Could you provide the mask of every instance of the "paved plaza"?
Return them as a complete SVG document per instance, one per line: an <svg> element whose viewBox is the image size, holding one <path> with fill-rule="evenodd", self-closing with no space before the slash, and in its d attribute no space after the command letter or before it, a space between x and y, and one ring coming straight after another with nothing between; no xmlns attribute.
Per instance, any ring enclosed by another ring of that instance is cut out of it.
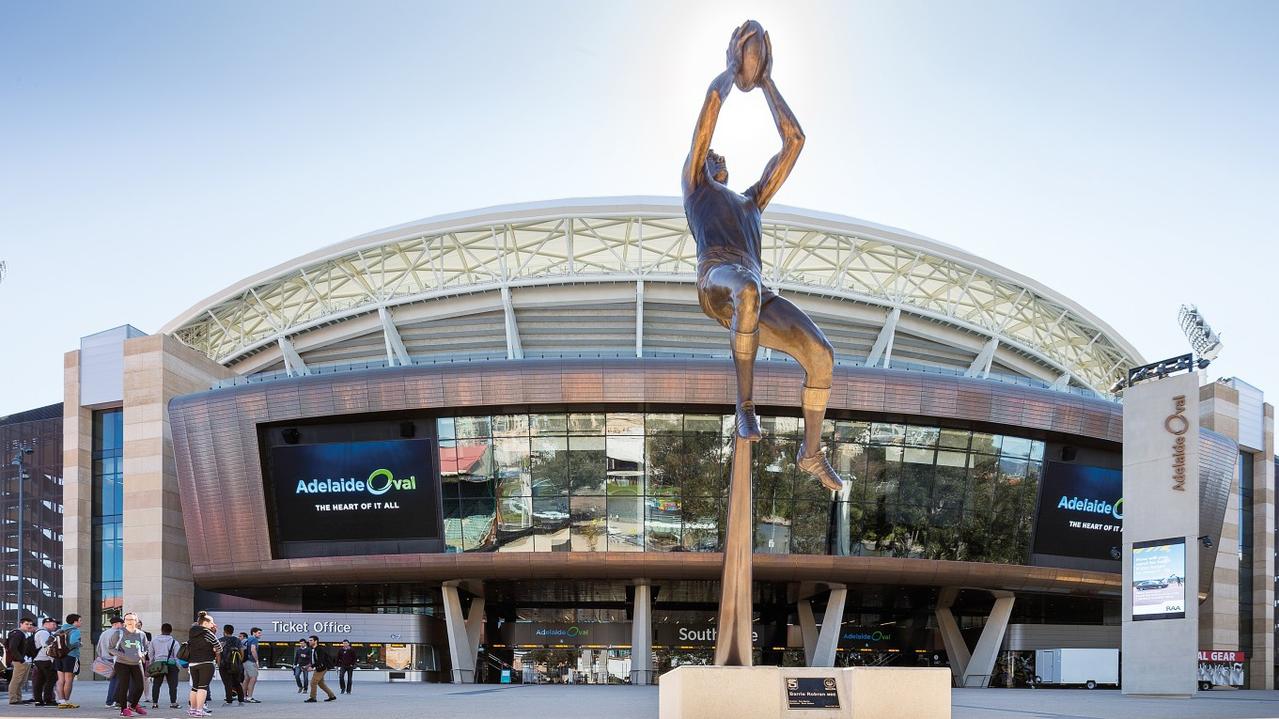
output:
<svg viewBox="0 0 1279 719"><path fill-rule="evenodd" d="M310 719L361 717L368 719L460 719L516 717L536 719L657 719L658 689L654 687L535 685L357 684L355 692L330 703L305 704L290 683L270 682L260 685L257 695L263 704L225 707L219 699L211 705L216 719L304 717ZM1017 716L1050 719L1250 719L1279 717L1279 691L1215 691L1184 700L1127 698L1115 690L1027 690L969 689L953 691L953 719L1009 719ZM74 698L84 706L77 710L42 709L29 706L4 708L0 717L115 717L119 713L102 707L105 683L78 683ZM185 710L159 709L151 717L186 717ZM185 690L179 700L185 703Z"/></svg>

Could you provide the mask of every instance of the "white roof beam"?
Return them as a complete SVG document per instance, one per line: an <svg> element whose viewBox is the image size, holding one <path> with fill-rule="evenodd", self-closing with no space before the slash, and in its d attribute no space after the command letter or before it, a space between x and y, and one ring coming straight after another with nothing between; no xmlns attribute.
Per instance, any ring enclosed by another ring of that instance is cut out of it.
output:
<svg viewBox="0 0 1279 719"><path fill-rule="evenodd" d="M1050 388L1057 391L1068 391L1071 377L1069 373L1063 373L1051 384Z"/></svg>
<svg viewBox="0 0 1279 719"><path fill-rule="evenodd" d="M518 328L509 286L503 285L501 289L501 297L505 320L505 330L507 349L507 359L523 359L523 355Z"/></svg>
<svg viewBox="0 0 1279 719"><path fill-rule="evenodd" d="M391 312L384 306L379 306L378 311L385 340L388 366L402 366L411 365L412 361L408 351L398 332Z"/></svg>
<svg viewBox="0 0 1279 719"><path fill-rule="evenodd" d="M278 344L284 360L286 371L289 376L305 376L310 374L310 370L304 362L294 347L291 341L285 336L281 335L278 339Z"/></svg>
<svg viewBox="0 0 1279 719"><path fill-rule="evenodd" d="M635 337L635 355L638 359L643 357L643 335L644 313L644 281L641 279L636 281L636 314Z"/></svg>
<svg viewBox="0 0 1279 719"><path fill-rule="evenodd" d="M994 356L999 344L998 337L992 337L984 346L965 373L965 377L978 377L988 380Z"/></svg>
<svg viewBox="0 0 1279 719"><path fill-rule="evenodd" d="M887 314L882 328L866 359L865 366L870 367L880 366L882 359L882 366L890 367L891 355L896 327L901 315L901 308L893 308Z"/></svg>

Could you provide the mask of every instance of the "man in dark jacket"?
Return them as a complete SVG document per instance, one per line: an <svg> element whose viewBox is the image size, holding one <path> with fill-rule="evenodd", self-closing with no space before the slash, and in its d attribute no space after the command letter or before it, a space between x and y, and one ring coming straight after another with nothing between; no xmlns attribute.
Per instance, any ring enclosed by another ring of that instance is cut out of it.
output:
<svg viewBox="0 0 1279 719"><path fill-rule="evenodd" d="M309 672L308 665L310 654L306 639L299 639L295 650L293 671L299 694L306 692L309 682Z"/></svg>
<svg viewBox="0 0 1279 719"><path fill-rule="evenodd" d="M319 638L315 635L308 637L308 664L313 672L310 684L309 697L305 702L314 703L316 699L317 688L323 690L327 696L326 701L333 701L337 698L325 682L324 678L327 671L332 668L332 662L328 655L319 645Z"/></svg>
<svg viewBox="0 0 1279 719"><path fill-rule="evenodd" d="M6 641L6 650L8 661L13 669L8 687L9 705L22 704L22 688L26 681L31 667L30 662L36 653L34 645L35 619L25 616L20 622L19 627L10 632Z"/></svg>
<svg viewBox="0 0 1279 719"><path fill-rule="evenodd" d="M337 655L337 662L339 670L339 675L340 693L351 694L353 675L353 670L356 664L357 658L356 652L352 647L350 641L343 641L342 646Z"/></svg>

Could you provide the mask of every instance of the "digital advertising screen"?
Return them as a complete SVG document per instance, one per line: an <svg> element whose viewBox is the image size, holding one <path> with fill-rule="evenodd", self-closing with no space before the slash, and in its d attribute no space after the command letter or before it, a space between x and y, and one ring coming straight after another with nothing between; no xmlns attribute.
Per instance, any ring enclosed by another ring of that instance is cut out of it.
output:
<svg viewBox="0 0 1279 719"><path fill-rule="evenodd" d="M1047 462L1041 482L1040 499L1033 546L1033 553L1111 561L1119 561L1122 557L1123 488L1121 470L1100 467L1054 462Z"/></svg>
<svg viewBox="0 0 1279 719"><path fill-rule="evenodd" d="M1185 617L1185 538L1134 542L1132 552L1132 620L1180 619Z"/></svg>
<svg viewBox="0 0 1279 719"><path fill-rule="evenodd" d="M438 491L433 471L433 442L426 439L391 440L271 446L269 475L275 501L277 538L280 542L343 542L440 538L441 522L438 511Z"/></svg>

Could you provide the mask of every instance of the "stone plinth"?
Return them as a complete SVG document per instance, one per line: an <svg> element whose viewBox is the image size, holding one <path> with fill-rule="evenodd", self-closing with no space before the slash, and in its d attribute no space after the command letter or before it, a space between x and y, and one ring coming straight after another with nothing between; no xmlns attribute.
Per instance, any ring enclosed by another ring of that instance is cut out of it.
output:
<svg viewBox="0 0 1279 719"><path fill-rule="evenodd" d="M948 719L951 715L950 674L948 669L875 667L838 668L683 666L661 676L659 684L659 719L743 719L747 717L802 717L809 719ZM799 678L834 678L839 704L839 709L790 708L785 680Z"/></svg>

